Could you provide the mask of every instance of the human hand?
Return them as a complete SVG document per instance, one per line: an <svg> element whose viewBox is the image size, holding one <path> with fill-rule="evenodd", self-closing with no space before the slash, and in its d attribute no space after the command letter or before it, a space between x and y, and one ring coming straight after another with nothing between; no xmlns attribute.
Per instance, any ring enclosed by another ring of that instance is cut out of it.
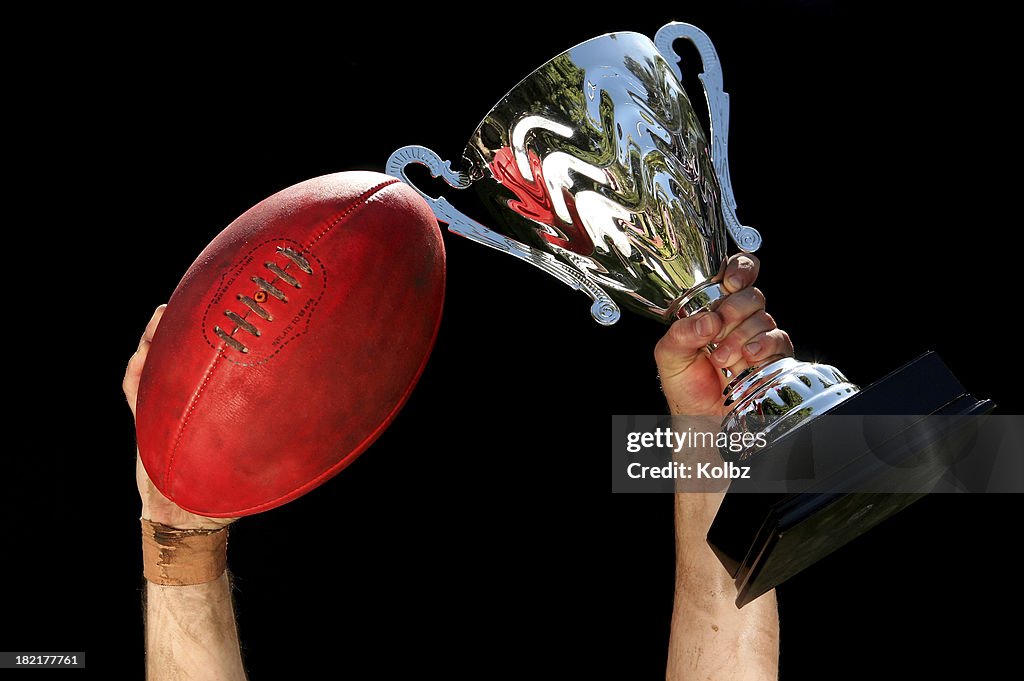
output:
<svg viewBox="0 0 1024 681"><path fill-rule="evenodd" d="M137 453L136 464L136 478L138 489L142 502L142 518L180 529L218 529L231 523L237 519L211 518L197 515L184 510L165 497L153 484ZM155 311L144 332L136 352L129 361L123 382L123 389L134 418L140 380L151 343L166 306L161 304Z"/></svg>
<svg viewBox="0 0 1024 681"><path fill-rule="evenodd" d="M728 410L724 405L723 391L729 380L721 371L725 367L734 376L750 366L773 356L793 356L793 346L788 334L777 327L775 321L765 310L765 298L761 291L753 286L759 271L759 259L749 254L739 254L729 258L722 282L723 286L729 294L715 311L702 313L675 321L655 347L655 356L663 391L668 401L671 413L698 416L724 416ZM705 348L711 342L718 346L712 355Z"/></svg>

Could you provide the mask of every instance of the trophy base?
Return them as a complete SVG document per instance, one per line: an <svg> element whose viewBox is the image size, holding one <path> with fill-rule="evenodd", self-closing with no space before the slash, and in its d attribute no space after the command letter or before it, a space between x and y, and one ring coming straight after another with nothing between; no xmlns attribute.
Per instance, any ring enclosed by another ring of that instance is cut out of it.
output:
<svg viewBox="0 0 1024 681"><path fill-rule="evenodd" d="M815 487L813 493L785 494L728 493L708 533L709 544L734 579L738 592L736 606L742 607L924 496L919 494L873 493L843 493L829 490L850 489L850 479L894 474L892 465L881 465L882 459L870 450L855 458L836 475ZM995 406L990 400L978 400L968 393L936 353L929 352L847 399L827 413L831 415L966 415L990 413ZM885 451L884 460L890 463L908 460L941 442L946 449L968 435L966 419L961 427L925 428L913 442L894 433L871 448ZM896 468L896 475L914 475L914 488L927 489L941 478L947 468L938 462L922 473L921 467ZM769 462L776 443L768 447L748 463ZM823 440L820 433L815 433L815 443L820 446Z"/></svg>

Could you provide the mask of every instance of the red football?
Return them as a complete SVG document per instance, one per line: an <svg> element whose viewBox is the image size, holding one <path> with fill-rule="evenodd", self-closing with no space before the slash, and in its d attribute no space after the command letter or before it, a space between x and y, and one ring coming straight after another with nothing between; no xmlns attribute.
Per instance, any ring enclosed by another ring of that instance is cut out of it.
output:
<svg viewBox="0 0 1024 681"><path fill-rule="evenodd" d="M317 487L349 464L382 433L407 399L428 359L441 318L445 276L444 249L438 225L428 206L410 187L390 177L372 172L346 172L315 178L283 190L251 208L220 233L191 266L172 295L149 352L138 395L137 434L142 461L158 490L184 509L205 516L228 517L247 515L277 507Z"/></svg>

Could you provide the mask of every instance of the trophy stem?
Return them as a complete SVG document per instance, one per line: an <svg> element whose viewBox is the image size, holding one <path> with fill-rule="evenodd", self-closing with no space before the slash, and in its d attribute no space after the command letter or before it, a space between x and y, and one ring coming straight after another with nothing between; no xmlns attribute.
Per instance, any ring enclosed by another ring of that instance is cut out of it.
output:
<svg viewBox="0 0 1024 681"><path fill-rule="evenodd" d="M726 432L753 433L765 432L769 444L783 434L825 413L859 392L859 387L849 382L840 370L830 365L805 362L788 357L770 359L748 369L734 378L724 391L725 405L733 407L723 421L722 429ZM753 448L734 455L739 462L746 459L761 448Z"/></svg>

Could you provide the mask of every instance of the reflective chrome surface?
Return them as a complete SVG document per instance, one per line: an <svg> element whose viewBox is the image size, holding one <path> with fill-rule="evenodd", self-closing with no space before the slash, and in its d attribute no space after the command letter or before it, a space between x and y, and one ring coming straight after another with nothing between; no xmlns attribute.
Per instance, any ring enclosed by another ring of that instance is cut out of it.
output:
<svg viewBox="0 0 1024 681"><path fill-rule="evenodd" d="M712 142L712 153L716 174L721 187L723 219L731 237L742 250L753 253L761 246L761 236L756 229L741 224L736 216L736 204L732 188L727 149L729 125L729 95L724 91L721 64L716 50L707 34L695 26L678 22L672 22L660 28L653 39L656 47L671 64L677 77L682 81L682 73L679 63L679 57L673 46L676 39L685 38L694 44L701 56L703 72L698 76L702 83L709 112Z"/></svg>
<svg viewBox="0 0 1024 681"><path fill-rule="evenodd" d="M680 299L689 290L715 276L726 256L725 229L721 218L719 190L707 143L694 111L670 65L646 36L633 33L616 33L592 39L551 60L527 78L493 108L473 134L463 156L472 177L478 180L476 188L504 229L518 239L544 249L579 269L628 309L666 320L675 317Z"/></svg>
<svg viewBox="0 0 1024 681"><path fill-rule="evenodd" d="M563 263L547 252L537 249L498 233L473 220L456 209L444 197L434 198L417 189L430 205L438 220L448 224L450 231L519 258L541 269L573 288L587 293L592 298L591 315L601 325L615 324L621 316L619 308L603 289L591 280L585 273ZM422 146L413 145L397 149L389 158L386 167L386 173L399 178L414 187L404 171L408 165L417 164L426 166L434 177L441 177L451 186L458 189L466 188L472 183L465 174L452 171L450 162L442 161L437 154Z"/></svg>
<svg viewBox="0 0 1024 681"><path fill-rule="evenodd" d="M418 146L401 147L388 159L386 172L412 184L405 171L410 164L421 164L456 189L474 188L495 219L495 230L469 218L442 197L434 198L417 189L451 231L529 262L592 298L591 315L603 325L616 323L622 307L666 323L711 307L726 294L718 282L729 235L742 250L754 251L761 245L760 233L737 220L727 157L729 110L718 56L708 36L691 24L671 23L658 30L654 42L639 33L625 32L598 36L558 55L524 79L494 106L470 137L458 172L431 150ZM836 368L788 359L770 360L737 376L724 393L732 410L722 426L729 431L761 431L761 416L774 416L771 438L835 406L858 390ZM683 87L673 43L681 37L694 43L703 61L702 81L709 111L713 144L709 146Z"/></svg>
<svg viewBox="0 0 1024 681"><path fill-rule="evenodd" d="M722 429L726 432L766 432L768 446L778 437L813 418L821 415L859 391L858 386L851 384L840 371L832 366L805 362L791 358L780 358L752 368L734 379L725 392L727 405L732 405L732 409L723 422ZM763 447L733 455L729 458L742 461Z"/></svg>
<svg viewBox="0 0 1024 681"><path fill-rule="evenodd" d="M408 181L404 167L418 162L459 189L471 184L495 217L497 231L484 227L455 210L445 199L428 197L438 217L454 231L532 262L565 282L587 292L596 301L592 311L607 311L598 321L608 324L619 316L610 311L613 304L665 321L675 319L688 293L715 278L726 255L726 232L715 162L727 168L724 142L720 142L715 161L692 107L676 75L676 69L645 35L626 32L600 36L568 50L533 72L497 103L475 130L463 154L463 171L455 172L433 152L421 147L400 148L388 161L387 172ZM727 118L720 94L709 95L715 103L714 123L721 136L727 131ZM756 230L738 227L742 247L752 250L760 243ZM707 36L701 46L707 64L718 64Z"/></svg>

